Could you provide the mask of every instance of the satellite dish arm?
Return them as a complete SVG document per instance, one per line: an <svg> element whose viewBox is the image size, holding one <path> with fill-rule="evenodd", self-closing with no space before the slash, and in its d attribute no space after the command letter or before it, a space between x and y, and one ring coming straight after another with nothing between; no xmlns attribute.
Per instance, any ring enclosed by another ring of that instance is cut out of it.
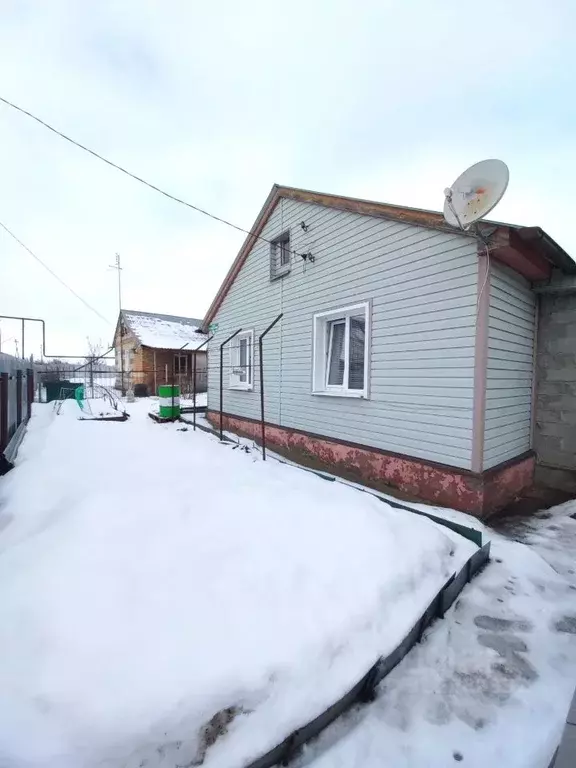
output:
<svg viewBox="0 0 576 768"><path fill-rule="evenodd" d="M445 188L444 193L447 204L449 207L459 225L460 229L465 230L460 219L452 202L452 188Z"/></svg>

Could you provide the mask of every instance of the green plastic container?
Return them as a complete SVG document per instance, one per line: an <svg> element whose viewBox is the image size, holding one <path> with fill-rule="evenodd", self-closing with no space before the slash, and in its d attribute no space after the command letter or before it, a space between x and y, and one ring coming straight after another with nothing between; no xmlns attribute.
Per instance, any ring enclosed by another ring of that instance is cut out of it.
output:
<svg viewBox="0 0 576 768"><path fill-rule="evenodd" d="M159 415L161 418L176 419L180 417L180 387L177 385L171 385L165 384L158 387L159 405Z"/></svg>

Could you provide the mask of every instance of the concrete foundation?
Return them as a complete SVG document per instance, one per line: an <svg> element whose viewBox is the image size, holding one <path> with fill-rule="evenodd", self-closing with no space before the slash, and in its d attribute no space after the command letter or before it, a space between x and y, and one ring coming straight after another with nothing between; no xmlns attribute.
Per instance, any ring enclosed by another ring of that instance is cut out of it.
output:
<svg viewBox="0 0 576 768"><path fill-rule="evenodd" d="M482 473L474 473L457 468L427 462L410 457L386 453L370 447L341 442L322 436L270 424L266 426L266 440L271 449L277 448L296 462L312 465L383 490L388 486L399 490L405 495L463 511L485 519L506 506L533 482L534 455L525 455ZM260 440L260 422L225 413L223 420L224 429L256 440ZM215 427L219 424L219 413L208 410L207 417Z"/></svg>

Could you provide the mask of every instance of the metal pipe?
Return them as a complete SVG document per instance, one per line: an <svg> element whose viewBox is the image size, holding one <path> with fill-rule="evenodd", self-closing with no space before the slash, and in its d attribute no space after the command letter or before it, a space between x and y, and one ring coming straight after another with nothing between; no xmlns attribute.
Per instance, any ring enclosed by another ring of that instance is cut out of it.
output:
<svg viewBox="0 0 576 768"><path fill-rule="evenodd" d="M175 397L174 393L175 385L175 366L176 354L173 354L172 365L172 385L171 390L172 394L171 401L171 420L175 419L174 418L174 405Z"/></svg>
<svg viewBox="0 0 576 768"><path fill-rule="evenodd" d="M208 343L213 337L212 335L201 344L193 351L193 430L196 431L196 373L197 369L196 358L197 352Z"/></svg>
<svg viewBox="0 0 576 768"><path fill-rule="evenodd" d="M259 337L259 356L260 378L260 395L261 417L261 437L262 455L264 462L266 459L266 447L265 424L265 410L264 387L263 347L263 339L269 332L279 321L282 317L284 313L280 313L276 318Z"/></svg>
<svg viewBox="0 0 576 768"><path fill-rule="evenodd" d="M59 357L52 355L53 356L46 355L45 350L46 346L45 337L45 323L44 319L19 316L12 316L0 315L0 319L7 319L22 320L22 349L24 346L24 321L36 322L40 322L42 325L42 355L48 357Z"/></svg>
<svg viewBox="0 0 576 768"><path fill-rule="evenodd" d="M193 353L193 369L192 374L193 380L192 384L193 392L193 430L196 431L196 349Z"/></svg>
<svg viewBox="0 0 576 768"><path fill-rule="evenodd" d="M220 397L219 428L220 441L223 439L223 352L225 345L229 343L232 339L240 333L242 329L240 328L220 344Z"/></svg>
<svg viewBox="0 0 576 768"><path fill-rule="evenodd" d="M21 320L23 324L24 321L31 322L39 322L42 326L42 356L45 357L63 359L80 359L85 357L85 353L77 355L48 355L46 352L46 328L44 319L29 317L0 315L0 319L8 319ZM94 359L102 359L115 347L110 347L104 354L97 357Z"/></svg>

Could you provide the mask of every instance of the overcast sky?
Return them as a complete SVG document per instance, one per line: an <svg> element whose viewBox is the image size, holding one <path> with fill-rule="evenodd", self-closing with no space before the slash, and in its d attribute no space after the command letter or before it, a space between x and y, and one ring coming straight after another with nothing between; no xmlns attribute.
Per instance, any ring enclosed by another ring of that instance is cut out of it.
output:
<svg viewBox="0 0 576 768"><path fill-rule="evenodd" d="M505 198L493 215L500 220L542 227L574 256L576 252L574 181L576 177L576 3L572 0L485 0L479 4L455 0L295 0L278 4L269 0L163 1L0 0L0 94L33 112L69 135L176 195L249 229L273 182L406 205L442 209L442 191L469 163L497 156L508 163L512 178ZM243 240L243 235L164 198L87 155L16 112L0 104L0 219L111 323L106 324L69 293L6 234L0 230L0 313L41 317L47 321L49 354L83 353L87 336L110 343L118 309L116 275L109 267L118 251L123 263L123 308L202 317ZM0 320L4 351L14 353L14 325ZM40 351L38 334L30 329L27 353Z"/></svg>

